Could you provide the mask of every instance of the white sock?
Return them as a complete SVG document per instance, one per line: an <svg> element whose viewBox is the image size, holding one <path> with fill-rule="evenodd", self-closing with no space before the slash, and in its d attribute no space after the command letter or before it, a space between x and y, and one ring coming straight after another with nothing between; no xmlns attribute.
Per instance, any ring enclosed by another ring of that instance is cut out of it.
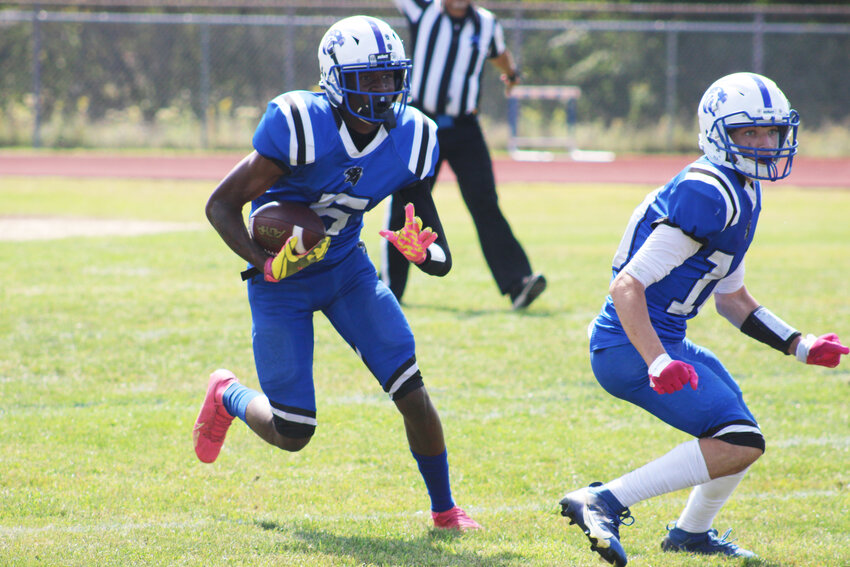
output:
<svg viewBox="0 0 850 567"><path fill-rule="evenodd" d="M702 484L711 480L697 438L679 445L663 456L615 480L604 484L606 488L626 507L651 497Z"/></svg>
<svg viewBox="0 0 850 567"><path fill-rule="evenodd" d="M714 519L740 482L748 469L735 474L717 478L697 486L692 490L686 505L680 517L676 522L676 527L690 533L702 533L709 530Z"/></svg>

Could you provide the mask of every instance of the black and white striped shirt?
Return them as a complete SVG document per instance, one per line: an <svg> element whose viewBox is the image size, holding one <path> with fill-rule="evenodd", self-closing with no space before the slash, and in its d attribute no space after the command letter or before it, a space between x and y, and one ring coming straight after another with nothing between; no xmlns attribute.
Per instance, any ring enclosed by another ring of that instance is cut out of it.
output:
<svg viewBox="0 0 850 567"><path fill-rule="evenodd" d="M442 0L394 0L409 22L411 34L412 52L406 53L413 61L411 88L414 104L432 115L446 115L457 117L472 113L477 109L480 95L480 79L485 60L501 55L506 49L503 28L494 15L483 7L471 6L468 15L461 20L452 19L444 10Z"/></svg>

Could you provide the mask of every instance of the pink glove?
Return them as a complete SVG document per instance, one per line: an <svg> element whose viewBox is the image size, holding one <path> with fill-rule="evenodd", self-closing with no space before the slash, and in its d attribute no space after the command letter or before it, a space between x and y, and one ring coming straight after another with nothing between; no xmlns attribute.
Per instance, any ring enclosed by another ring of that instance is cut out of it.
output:
<svg viewBox="0 0 850 567"><path fill-rule="evenodd" d="M414 206L411 202L405 206L406 221L403 228L397 231L382 230L378 233L390 242L412 263L419 264L425 261L427 249L437 238L437 234L429 228L422 229L422 220L414 215Z"/></svg>
<svg viewBox="0 0 850 567"><path fill-rule="evenodd" d="M665 353L657 357L649 367L649 375L650 385L658 394L673 393L683 388L689 382L693 390L696 390L698 385L698 376L693 366L682 361L677 360L673 360Z"/></svg>
<svg viewBox="0 0 850 567"><path fill-rule="evenodd" d="M834 333L830 333L817 337L811 334L806 337L801 339L796 348L796 358L802 362L809 364L823 366L831 368L838 366L842 354L846 355L850 352L850 348L841 344L838 336Z"/></svg>

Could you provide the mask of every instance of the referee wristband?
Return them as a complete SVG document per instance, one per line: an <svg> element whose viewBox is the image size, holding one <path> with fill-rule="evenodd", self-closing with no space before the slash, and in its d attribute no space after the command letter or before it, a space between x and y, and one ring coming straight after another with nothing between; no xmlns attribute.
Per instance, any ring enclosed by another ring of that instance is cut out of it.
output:
<svg viewBox="0 0 850 567"><path fill-rule="evenodd" d="M511 82L517 82L520 76L520 72L518 69L506 75L506 78Z"/></svg>
<svg viewBox="0 0 850 567"><path fill-rule="evenodd" d="M778 350L787 356L789 347L795 338L802 334L763 306L759 306L746 318L740 329L745 334Z"/></svg>

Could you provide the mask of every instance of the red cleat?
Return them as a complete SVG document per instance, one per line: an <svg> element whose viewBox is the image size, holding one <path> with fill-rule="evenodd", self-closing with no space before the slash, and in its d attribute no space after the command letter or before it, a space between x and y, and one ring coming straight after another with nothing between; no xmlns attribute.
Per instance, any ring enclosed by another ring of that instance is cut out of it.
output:
<svg viewBox="0 0 850 567"><path fill-rule="evenodd" d="M238 381L234 374L228 370L218 369L210 375L207 392L194 426L193 431L194 448L199 459L205 463L211 463L215 461L221 450L228 429L234 417L227 413L222 403L222 397L224 392L230 384Z"/></svg>
<svg viewBox="0 0 850 567"><path fill-rule="evenodd" d="M447 529L456 530L462 532L481 529L481 526L467 515L461 507L456 506L443 512L431 512L435 527L441 529Z"/></svg>

